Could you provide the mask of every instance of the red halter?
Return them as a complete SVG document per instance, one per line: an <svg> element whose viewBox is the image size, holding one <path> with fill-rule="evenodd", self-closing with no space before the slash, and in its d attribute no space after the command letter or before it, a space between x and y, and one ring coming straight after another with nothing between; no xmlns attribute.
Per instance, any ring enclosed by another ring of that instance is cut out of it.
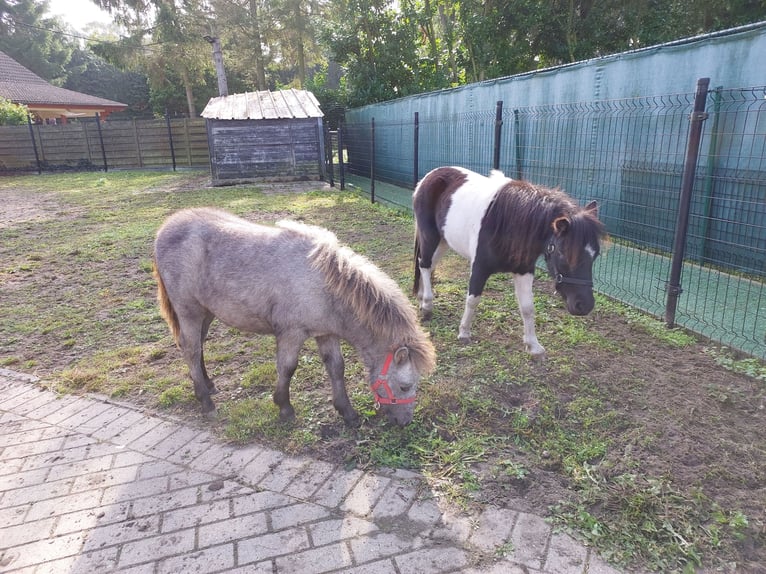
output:
<svg viewBox="0 0 766 574"><path fill-rule="evenodd" d="M407 404L415 402L416 396L400 399L396 398L387 382L386 377L389 367L393 359L393 353L389 352L386 357L384 364L379 376L374 384L370 385L376 400L375 405L377 409L381 404L390 405L394 405ZM382 386L386 396L380 396L377 391L377 389Z"/></svg>

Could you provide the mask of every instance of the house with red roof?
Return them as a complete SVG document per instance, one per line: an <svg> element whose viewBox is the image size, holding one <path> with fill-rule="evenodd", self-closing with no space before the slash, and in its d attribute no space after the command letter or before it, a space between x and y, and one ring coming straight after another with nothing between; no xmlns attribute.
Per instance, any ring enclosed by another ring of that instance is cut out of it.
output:
<svg viewBox="0 0 766 574"><path fill-rule="evenodd" d="M42 121L55 119L57 123L66 123L68 119L83 117L93 117L97 112L102 120L112 113L124 110L129 106L126 104L54 86L32 72L2 52L0 52L0 96L14 103L26 105L32 115Z"/></svg>

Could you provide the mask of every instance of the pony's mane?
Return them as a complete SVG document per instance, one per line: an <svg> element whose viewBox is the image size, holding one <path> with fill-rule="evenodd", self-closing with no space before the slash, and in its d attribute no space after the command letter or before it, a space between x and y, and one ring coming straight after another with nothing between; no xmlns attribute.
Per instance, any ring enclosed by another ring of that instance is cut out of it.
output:
<svg viewBox="0 0 766 574"><path fill-rule="evenodd" d="M365 257L340 244L334 233L323 228L290 221L281 221L276 225L308 236L315 245L308 255L311 265L320 271L325 278L328 291L350 309L358 320L377 335L390 341L392 345L406 345L416 369L422 374L432 371L435 364L435 351L430 340L420 327L414 308L397 284L387 275Z"/></svg>
<svg viewBox="0 0 766 574"><path fill-rule="evenodd" d="M553 222L560 217L566 217L571 223L561 247L570 265L576 266L584 245L589 244L599 246L605 234L605 228L594 213L579 206L572 198L559 188L550 188L518 180L512 180L498 191L487 214L496 227L492 230L492 237L505 252L511 255L512 260L532 266L537 258L542 252L553 233Z"/></svg>

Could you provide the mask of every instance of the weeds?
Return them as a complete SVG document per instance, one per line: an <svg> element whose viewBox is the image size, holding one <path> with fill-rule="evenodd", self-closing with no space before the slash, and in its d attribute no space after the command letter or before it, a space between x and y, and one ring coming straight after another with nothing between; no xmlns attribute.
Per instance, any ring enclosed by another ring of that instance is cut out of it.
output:
<svg viewBox="0 0 766 574"><path fill-rule="evenodd" d="M330 385L313 341L304 348L290 388L296 421L283 423L271 398L276 380L274 338L241 334L214 321L205 348L208 369L218 388L219 429L233 442L257 441L289 453L314 453L346 466L410 468L426 476L433 491L464 507L504 495L512 486L561 485L559 491L536 493L551 504L556 521L577 531L612 561L670 572L733 560L737 544L762 528L762 518L738 506L749 502L745 494L718 502L703 487L706 482L758 483L764 472L763 460L736 459L737 449L726 451L726 471L700 464L699 477L682 484L665 429L672 427L674 437L692 435L725 442L701 424L719 417L720 428L749 416L755 421L766 375L763 363L717 351L695 355L694 361L709 360L703 369L687 362L688 377L674 365L655 363L656 352L681 354L698 343L685 330L669 330L659 321L599 295L593 315L575 318L566 314L545 273L538 272L535 291L538 335L549 354L545 363L531 362L522 345L522 326L509 277L490 277L474 320L472 345L458 345L457 333L468 281L468 262L450 253L441 260L436 273L434 317L425 326L438 350L437 371L420 383L414 423L404 428L389 426L375 409L364 366L351 347L343 346L348 394L363 421L359 429L347 429L332 406ZM0 229L0 290L0 366L34 371L68 392L97 392L194 417L200 417L187 369L158 312L151 266L153 234L166 215L181 207L216 205L262 223L290 217L331 228L340 240L370 258L410 293L413 276L411 214L379 206L349 192L266 195L255 185L211 189L191 184L199 174L114 172L3 179L0 192L24 188L25 206L36 218ZM749 391L731 373L741 373L759 382ZM688 403L705 400L703 422ZM55 210L37 198L56 199ZM751 465L748 477L734 474ZM740 448L749 457L759 450Z"/></svg>

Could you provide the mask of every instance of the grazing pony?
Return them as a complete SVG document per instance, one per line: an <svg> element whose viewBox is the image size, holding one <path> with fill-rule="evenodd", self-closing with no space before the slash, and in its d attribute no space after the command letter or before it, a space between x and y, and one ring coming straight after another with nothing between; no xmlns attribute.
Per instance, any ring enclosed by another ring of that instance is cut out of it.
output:
<svg viewBox="0 0 766 574"><path fill-rule="evenodd" d="M210 397L216 390L205 369L202 346L213 318L243 331L276 336L278 382L273 397L283 420L295 417L289 397L289 386L303 343L313 336L332 384L333 405L349 426L359 425L359 416L350 403L344 383L344 363L339 340L346 340L357 349L368 371L370 383L376 399L391 421L403 426L412 420L418 379L434 367L435 353L431 341L418 325L417 312L395 282L365 258L339 245L335 235L324 229L292 222L279 222L276 227L254 224L224 211L210 208L185 209L170 216L157 232L154 250L154 273L157 281L160 309L189 368L196 396L206 414L216 410Z"/></svg>
<svg viewBox="0 0 766 574"><path fill-rule="evenodd" d="M565 300L568 312L574 315L587 315L595 304L592 288L592 265L600 251L600 244L606 229L598 219L596 201L582 208L562 191L507 178L499 170L486 177L461 167L440 167L429 172L418 184L413 195L413 207L416 221L414 290L417 294L423 318L429 319L433 309L432 270L448 247L470 260L471 268L469 288L459 329L459 341L470 342L472 320L486 281L493 273L508 272L513 274L516 296L524 326L523 342L532 356L542 356L546 352L536 337L532 288L536 260L542 253L557 290Z"/></svg>

